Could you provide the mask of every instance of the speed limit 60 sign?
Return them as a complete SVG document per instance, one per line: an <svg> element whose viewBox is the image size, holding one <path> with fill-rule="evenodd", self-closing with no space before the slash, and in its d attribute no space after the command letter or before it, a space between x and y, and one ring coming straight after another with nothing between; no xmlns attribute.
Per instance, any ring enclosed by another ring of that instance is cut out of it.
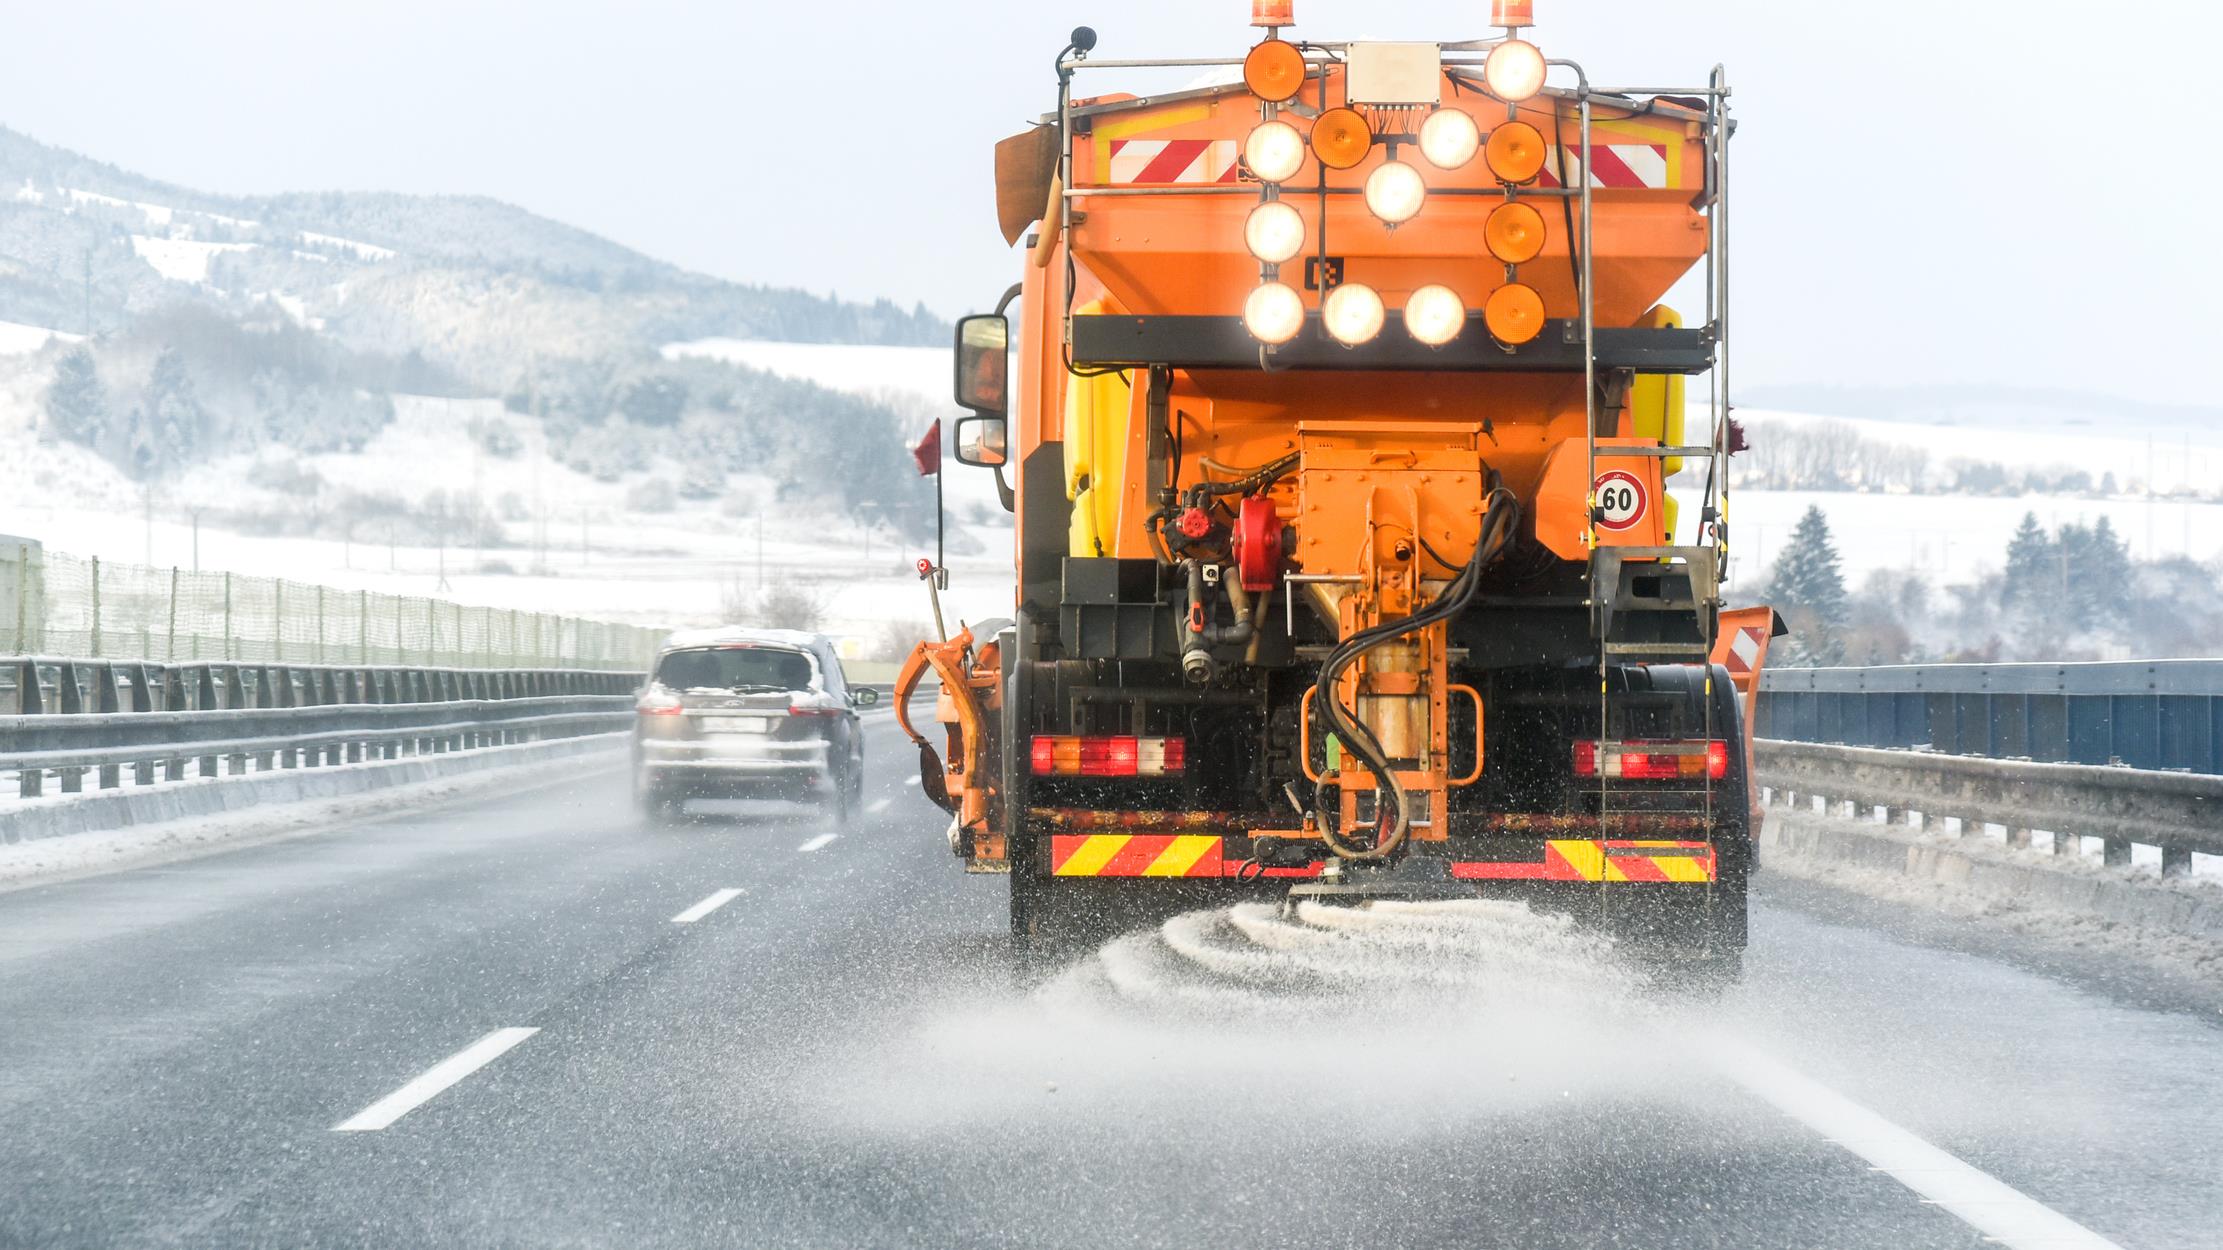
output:
<svg viewBox="0 0 2223 1250"><path fill-rule="evenodd" d="M1596 523L1600 529L1615 532L1623 532L1636 528L1647 517L1650 507L1649 492L1645 483L1634 474L1621 470L1612 470L1599 475L1594 484L1593 494L1599 515Z"/></svg>

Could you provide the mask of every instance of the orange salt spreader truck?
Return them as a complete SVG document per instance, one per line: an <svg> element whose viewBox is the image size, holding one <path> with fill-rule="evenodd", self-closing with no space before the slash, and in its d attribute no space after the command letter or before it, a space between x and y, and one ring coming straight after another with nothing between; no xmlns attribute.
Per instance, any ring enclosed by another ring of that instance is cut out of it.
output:
<svg viewBox="0 0 2223 1250"><path fill-rule="evenodd" d="M1012 930L1022 939L1053 933L1092 909L1238 896L1260 888L1317 899L1510 895L1565 910L1695 969L1733 975L1742 958L1754 815L1748 743L1756 681L1779 620L1770 609L1721 610L1726 459L1734 432L1725 395L1729 91L1721 70L1690 90L1604 90L1527 39L1528 3L1495 4L1498 37L1464 43L1334 43L1293 38L1289 3L1257 2L1261 42L1225 62L1090 59L1097 37L1082 27L1058 59L1056 112L996 149L997 198L1007 242L1026 237L1025 272L994 315L963 318L957 332L957 459L992 468L1017 524L1013 615L919 647L901 673L895 705L968 870L1009 874ZM1083 73L1223 65L1226 84L1141 96L1076 92ZM936 736L912 727L907 699L928 672L940 682ZM1688 274L1703 321L1658 302ZM1686 418L1685 379L1706 374L1711 403Z"/></svg>

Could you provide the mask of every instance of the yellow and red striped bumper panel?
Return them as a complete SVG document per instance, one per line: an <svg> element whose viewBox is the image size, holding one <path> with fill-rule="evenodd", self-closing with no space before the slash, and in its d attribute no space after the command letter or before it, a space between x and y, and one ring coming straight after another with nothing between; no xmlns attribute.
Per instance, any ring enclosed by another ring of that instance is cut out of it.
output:
<svg viewBox="0 0 2223 1250"><path fill-rule="evenodd" d="M1717 863L1713 847L1705 842L1622 840L1549 840L1540 861L1519 863L1454 861L1450 866L1451 877L1462 880L1519 880L1652 883L1705 883L1715 880Z"/></svg>
<svg viewBox="0 0 2223 1250"><path fill-rule="evenodd" d="M1715 880L1717 865L1714 849L1706 842L1638 840L1547 840L1541 859L1518 862L1452 860L1449 875L1458 880L1701 884ZM1222 837L1187 834L1055 834L1050 840L1052 874L1060 877L1201 878L1258 876L1319 877L1320 866L1245 870L1243 863L1225 858Z"/></svg>
<svg viewBox="0 0 2223 1250"><path fill-rule="evenodd" d="M1127 877L1216 878L1224 875L1223 838L1205 835L1127 834L1094 834L1090 835L1056 835L1050 839L1052 874L1063 877Z"/></svg>

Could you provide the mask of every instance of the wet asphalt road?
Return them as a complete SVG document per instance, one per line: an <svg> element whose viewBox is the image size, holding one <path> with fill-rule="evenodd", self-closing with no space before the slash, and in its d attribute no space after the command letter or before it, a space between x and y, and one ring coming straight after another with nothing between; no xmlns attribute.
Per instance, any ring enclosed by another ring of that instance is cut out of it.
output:
<svg viewBox="0 0 2223 1250"><path fill-rule="evenodd" d="M1751 1046L2124 1247L2204 1247L2223 1239L2223 1027L1899 935L1857 903L1764 885L1747 984L1719 1004L1632 1027L1613 1003L1538 1008L1450 988L1379 1004L1251 1010L1247 998L1123 993L1091 954L1067 971L1014 968L1002 942L1004 882L964 876L942 842L943 817L901 775L909 756L884 721L871 729L870 816L839 834L813 813L768 811L651 829L632 816L614 770L517 797L384 820L171 865L0 894L0 1246L428 1246L1964 1247L1986 1244L1976 1229L1722 1073L1719 1038ZM332 1131L498 1029L537 1030L376 1131ZM688 924L672 920L724 890L741 892Z"/></svg>

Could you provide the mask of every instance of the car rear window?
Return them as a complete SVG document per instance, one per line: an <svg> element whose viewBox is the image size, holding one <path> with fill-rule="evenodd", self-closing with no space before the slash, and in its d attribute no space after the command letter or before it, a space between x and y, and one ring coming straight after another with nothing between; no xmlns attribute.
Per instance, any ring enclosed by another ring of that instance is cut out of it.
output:
<svg viewBox="0 0 2223 1250"><path fill-rule="evenodd" d="M805 653L773 647L718 647L674 651L666 655L657 666L656 680L664 686L675 689L749 689L800 690L810 687L813 669Z"/></svg>

